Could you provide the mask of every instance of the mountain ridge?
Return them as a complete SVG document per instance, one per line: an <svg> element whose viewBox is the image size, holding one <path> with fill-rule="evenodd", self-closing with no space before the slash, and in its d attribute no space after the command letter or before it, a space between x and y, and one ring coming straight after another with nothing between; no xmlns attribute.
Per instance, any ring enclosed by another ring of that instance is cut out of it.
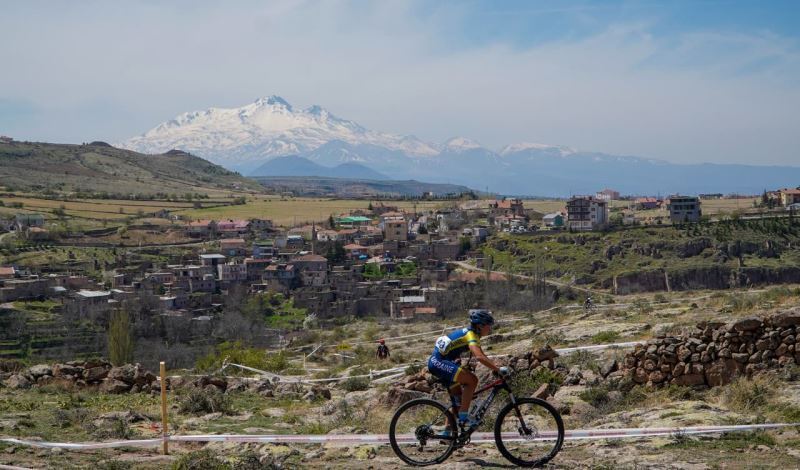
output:
<svg viewBox="0 0 800 470"><path fill-rule="evenodd" d="M310 176L355 179L378 180L390 180L392 179L363 165L351 162L338 164L332 168L315 163L308 159L294 155L289 156L272 158L251 172L248 176L253 177L279 176L286 177L296 176L300 177Z"/></svg>
<svg viewBox="0 0 800 470"><path fill-rule="evenodd" d="M795 186L800 178L800 167L711 164L675 164L656 159L577 150L569 147L527 142L505 145L494 151L467 137L454 137L441 144L426 142L413 136L404 136L370 130L353 121L342 119L317 104L298 110L281 97L273 95L238 108L212 108L183 114L121 144L121 146L143 152L161 152L174 148L184 149L225 167L249 173L274 158L296 155L326 168L352 162L394 180L411 179L427 182L443 182L485 189L499 193L562 197L612 187L626 194L650 195L675 193L730 192L753 194L774 187Z"/></svg>

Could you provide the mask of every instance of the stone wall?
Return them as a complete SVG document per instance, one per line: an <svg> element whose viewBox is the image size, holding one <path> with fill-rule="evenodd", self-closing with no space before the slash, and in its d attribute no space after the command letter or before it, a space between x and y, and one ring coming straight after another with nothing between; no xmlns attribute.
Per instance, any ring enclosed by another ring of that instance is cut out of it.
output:
<svg viewBox="0 0 800 470"><path fill-rule="evenodd" d="M645 344L638 345L634 350L626 355L623 364L623 373L639 384L656 385L670 384L696 386L715 386L727 384L738 375L750 376L760 371L800 363L800 343L797 333L800 329L800 308L795 308L767 318L748 317L725 323L702 322L687 336L670 337L663 336L650 340Z"/></svg>
<svg viewBox="0 0 800 470"><path fill-rule="evenodd" d="M104 360L92 360L88 361L72 361L61 364L39 364L18 372L0 373L0 384L12 389L25 389L54 383L69 384L77 388L86 387L96 387L103 392L112 393L126 393L149 392L157 387L156 376L152 373L142 368L140 364L127 364L116 367Z"/></svg>

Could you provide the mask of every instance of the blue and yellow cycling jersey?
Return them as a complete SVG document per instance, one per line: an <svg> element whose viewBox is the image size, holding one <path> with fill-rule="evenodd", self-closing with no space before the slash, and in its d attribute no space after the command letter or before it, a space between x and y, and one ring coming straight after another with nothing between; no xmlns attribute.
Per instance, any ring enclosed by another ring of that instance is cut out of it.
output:
<svg viewBox="0 0 800 470"><path fill-rule="evenodd" d="M478 333L468 328L464 328L446 335L439 337L436 342L432 357L439 359L452 360L457 358L472 345L480 346L480 337Z"/></svg>

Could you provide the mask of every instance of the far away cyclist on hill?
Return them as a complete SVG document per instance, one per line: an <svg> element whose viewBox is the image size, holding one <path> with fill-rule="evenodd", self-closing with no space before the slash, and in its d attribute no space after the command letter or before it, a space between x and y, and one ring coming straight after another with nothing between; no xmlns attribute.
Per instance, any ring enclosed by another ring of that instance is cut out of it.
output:
<svg viewBox="0 0 800 470"><path fill-rule="evenodd" d="M463 427L469 427L474 426L473 417L469 416L469 408L475 390L478 384L478 379L475 374L456 363L462 353L468 351L481 363L501 376L509 376L509 370L505 367L499 367L486 356L480 347L480 337L490 334L494 319L490 311L485 309L473 309L469 311L470 326L453 332L437 339L433 353L428 362L428 369L435 377L439 378L448 389L449 393L456 398L456 405L460 404L457 411L458 423Z"/></svg>

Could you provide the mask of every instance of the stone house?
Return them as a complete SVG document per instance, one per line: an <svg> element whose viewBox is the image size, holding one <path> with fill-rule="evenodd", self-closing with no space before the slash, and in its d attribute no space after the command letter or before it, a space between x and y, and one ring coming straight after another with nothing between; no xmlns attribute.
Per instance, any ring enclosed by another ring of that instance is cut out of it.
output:
<svg viewBox="0 0 800 470"><path fill-rule="evenodd" d="M272 264L265 269L263 276L263 282L267 285L269 289L279 292L287 292L296 287L298 283L298 277L295 268L292 264L282 264Z"/></svg>
<svg viewBox="0 0 800 470"><path fill-rule="evenodd" d="M264 271L271 263L271 259L257 258L247 258L243 261L246 267L248 281L258 281L262 280Z"/></svg>
<svg viewBox="0 0 800 470"><path fill-rule="evenodd" d="M312 254L308 254L293 259L292 263L299 275L301 285L317 287L327 285L327 280L328 260L323 256Z"/></svg>
<svg viewBox="0 0 800 470"><path fill-rule="evenodd" d="M431 243L431 258L441 261L448 260L457 260L461 252L461 243L457 241L451 241L447 239L440 240L437 240Z"/></svg>
<svg viewBox="0 0 800 470"><path fill-rule="evenodd" d="M403 217L392 217L384 219L384 224L383 237L384 241L391 241L406 242L408 239L408 221Z"/></svg>
<svg viewBox="0 0 800 470"><path fill-rule="evenodd" d="M248 277L247 274L247 268L245 264L228 263L217 265L218 275L219 282L239 282L246 281Z"/></svg>
<svg viewBox="0 0 800 470"><path fill-rule="evenodd" d="M244 239L240 238L226 238L221 240L220 241L220 249L221 253L227 257L239 257L247 255L247 244Z"/></svg>
<svg viewBox="0 0 800 470"><path fill-rule="evenodd" d="M490 218L500 216L514 216L523 217L525 216L523 203L521 199L515 198L511 199L495 200L489 204L489 214Z"/></svg>

